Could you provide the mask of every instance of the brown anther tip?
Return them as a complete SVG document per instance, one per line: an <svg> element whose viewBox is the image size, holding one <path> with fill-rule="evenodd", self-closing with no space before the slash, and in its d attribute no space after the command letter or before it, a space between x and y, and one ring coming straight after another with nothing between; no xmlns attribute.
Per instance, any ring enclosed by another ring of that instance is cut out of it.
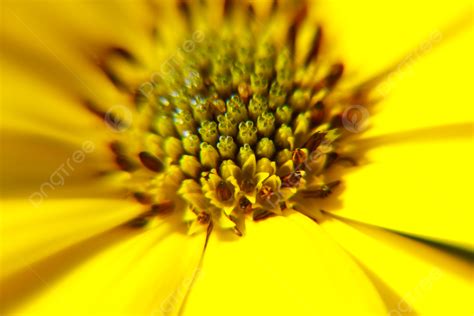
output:
<svg viewBox="0 0 474 316"><path fill-rule="evenodd" d="M128 50L122 47L114 46L113 46L108 49L106 54L109 56L115 55L131 63L138 63L138 61L136 57Z"/></svg>
<svg viewBox="0 0 474 316"><path fill-rule="evenodd" d="M339 80L342 77L344 69L344 65L342 63L338 63L333 65L332 65L330 69L328 74L321 80L317 83L315 85L313 89L315 91L326 88L326 89L330 89L334 87L334 86Z"/></svg>
<svg viewBox="0 0 474 316"><path fill-rule="evenodd" d="M227 182L223 181L221 181L218 185L216 189L216 193L219 200L224 202L230 200L232 197L233 191L229 184Z"/></svg>
<svg viewBox="0 0 474 316"><path fill-rule="evenodd" d="M315 109L321 109L321 110L325 108L325 106L324 102L320 100L321 101L316 102L316 104L314 106Z"/></svg>
<svg viewBox="0 0 474 316"><path fill-rule="evenodd" d="M123 131L129 128L130 124L115 114L111 112L102 112L104 113L99 113L97 114L102 114L101 119L103 119L108 126L113 129L117 131Z"/></svg>
<svg viewBox="0 0 474 316"><path fill-rule="evenodd" d="M337 161L345 164L349 166L356 166L358 165L357 161L354 158L350 157L344 156L342 157L338 157L338 159Z"/></svg>
<svg viewBox="0 0 474 316"><path fill-rule="evenodd" d="M162 171L163 167L163 165L160 159L152 154L144 151L139 153L139 157L142 164L151 171L158 172Z"/></svg>
<svg viewBox="0 0 474 316"><path fill-rule="evenodd" d="M312 124L316 126L322 124L323 121L325 116L324 105L325 104L321 101L318 101L312 109L311 108L310 115L310 119Z"/></svg>
<svg viewBox="0 0 474 316"><path fill-rule="evenodd" d="M275 215L274 213L268 211L262 210L263 211L258 211L254 212L253 217L252 216L253 221L258 221L266 219Z"/></svg>
<svg viewBox="0 0 474 316"><path fill-rule="evenodd" d="M137 169L137 166L128 156L120 154L115 157L115 161L121 170L129 172L133 171Z"/></svg>
<svg viewBox="0 0 474 316"><path fill-rule="evenodd" d="M311 189L302 191L303 196L307 198L325 198L329 196L332 192L333 189L338 186L341 182L340 180L335 180L337 181L330 182L321 186L320 188L316 189Z"/></svg>
<svg viewBox="0 0 474 316"><path fill-rule="evenodd" d="M339 180L335 180L335 181L327 183L326 185L330 188L328 189L332 189L336 187L341 184L341 181Z"/></svg>
<svg viewBox="0 0 474 316"><path fill-rule="evenodd" d="M141 204L147 205L152 203L152 196L144 192L137 192L133 193L134 198Z"/></svg>
<svg viewBox="0 0 474 316"><path fill-rule="evenodd" d="M282 184L281 183L282 188L289 187L295 187L299 186L302 175L300 170L297 170L281 178Z"/></svg>
<svg viewBox="0 0 474 316"><path fill-rule="evenodd" d="M312 61L316 60L319 54L319 52L321 44L322 34L322 30L321 26L318 26L313 38L311 45L311 48L308 53L305 60L305 65L308 66L311 62Z"/></svg>
<svg viewBox="0 0 474 316"><path fill-rule="evenodd" d="M301 6L296 12L293 18L293 20L290 26L289 27L287 34L287 41L290 51L291 55L293 56L295 55L296 41L301 25L305 19L308 13L308 4L304 2Z"/></svg>
<svg viewBox="0 0 474 316"><path fill-rule="evenodd" d="M293 151L292 159L294 164L298 169L307 159L307 155L304 150L300 149L302 148L298 148Z"/></svg>
<svg viewBox="0 0 474 316"><path fill-rule="evenodd" d="M241 187L242 191L248 193L252 192L255 188L255 184L253 180L248 178L246 178L242 180Z"/></svg>
<svg viewBox="0 0 474 316"><path fill-rule="evenodd" d="M120 142L116 140L112 142L111 142L109 146L111 150L114 154L123 154L125 152L125 148L123 144Z"/></svg>
<svg viewBox="0 0 474 316"><path fill-rule="evenodd" d="M243 235L243 233L236 227L234 227L233 230L236 235L240 237L244 236Z"/></svg>
<svg viewBox="0 0 474 316"><path fill-rule="evenodd" d="M106 114L106 112L100 109L99 105L97 104L93 101L89 99L85 99L82 101L87 110L89 111L98 117L102 120L103 120Z"/></svg>
<svg viewBox="0 0 474 316"><path fill-rule="evenodd" d="M243 197L242 197L239 202L239 206L242 211L246 214L248 214L252 212L252 205L250 201L247 198Z"/></svg>
<svg viewBox="0 0 474 316"><path fill-rule="evenodd" d="M166 200L157 204L152 205L151 208L150 212L153 214L157 215L161 215L169 213L173 210L174 206L173 202L169 200Z"/></svg>
<svg viewBox="0 0 474 316"><path fill-rule="evenodd" d="M340 114L334 115L331 120L330 123L331 128L339 128L343 126L343 116L341 112Z"/></svg>
<svg viewBox="0 0 474 316"><path fill-rule="evenodd" d="M188 23L191 18L191 10L187 1L183 0L180 0L176 3L179 10L182 14Z"/></svg>
<svg viewBox="0 0 474 316"><path fill-rule="evenodd" d="M272 7L271 5L271 10L269 10L273 13L272 14L276 13L277 10L279 6L279 1L277 0L273 0Z"/></svg>
<svg viewBox="0 0 474 316"><path fill-rule="evenodd" d="M133 219L128 222L127 225L134 228L141 228L145 227L148 223L149 221L147 217L145 216L141 216Z"/></svg>
<svg viewBox="0 0 474 316"><path fill-rule="evenodd" d="M131 91L129 87L122 78L120 78L118 74L108 65L104 62L100 62L99 61L98 66L102 71L103 73L107 78L117 89L130 93Z"/></svg>
<svg viewBox="0 0 474 316"><path fill-rule="evenodd" d="M271 187L264 185L259 192L259 195L262 200L269 200L274 193Z"/></svg>
<svg viewBox="0 0 474 316"><path fill-rule="evenodd" d="M323 141L326 135L326 133L324 132L316 132L310 136L303 146L303 147L308 149L310 153L311 152L312 152L318 148L319 146Z"/></svg>
<svg viewBox="0 0 474 316"><path fill-rule="evenodd" d="M253 20L256 16L254 5L250 2L248 3L247 4L247 16Z"/></svg>
<svg viewBox="0 0 474 316"><path fill-rule="evenodd" d="M210 215L204 212L200 212L198 216L197 217L197 221L201 224L208 224L210 221Z"/></svg>
<svg viewBox="0 0 474 316"><path fill-rule="evenodd" d="M337 63L339 64L335 64L332 66L330 71L326 78L326 85L329 87L333 87L342 76L344 69L344 65L341 63Z"/></svg>
<svg viewBox="0 0 474 316"><path fill-rule="evenodd" d="M331 153L326 154L326 159L325 166L326 168L330 166L334 163L340 159L340 157L338 153L334 152L329 152Z"/></svg>
<svg viewBox="0 0 474 316"><path fill-rule="evenodd" d="M224 6L224 16L229 16L231 14L232 10L233 9L235 5L234 0L225 0L224 3L223 8Z"/></svg>

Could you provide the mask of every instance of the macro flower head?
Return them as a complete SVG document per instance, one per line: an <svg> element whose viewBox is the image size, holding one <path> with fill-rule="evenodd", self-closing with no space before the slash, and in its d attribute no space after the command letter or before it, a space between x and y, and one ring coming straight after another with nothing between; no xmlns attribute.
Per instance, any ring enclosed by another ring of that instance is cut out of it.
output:
<svg viewBox="0 0 474 316"><path fill-rule="evenodd" d="M468 3L395 3L328 1L174 1L7 1L2 2L1 214L0 267L1 313L10 315L472 315L472 202L469 181L472 175L472 117L469 68L472 52L472 6Z"/></svg>

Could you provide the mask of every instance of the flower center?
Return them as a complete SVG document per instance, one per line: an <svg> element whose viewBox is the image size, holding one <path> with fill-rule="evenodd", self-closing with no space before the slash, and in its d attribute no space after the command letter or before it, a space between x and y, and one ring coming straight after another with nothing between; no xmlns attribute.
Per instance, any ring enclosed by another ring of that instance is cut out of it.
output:
<svg viewBox="0 0 474 316"><path fill-rule="evenodd" d="M175 59L166 63L152 80L141 85L137 93L138 116L111 147L119 167L130 174L129 187L137 201L149 207L149 211L133 222L143 225L153 218L169 211L179 212L192 231L198 230L209 223L242 234L245 218L257 220L280 214L287 209L295 209L302 199L326 197L337 183L324 183L324 172L336 154L340 132L340 108L327 106L325 100L343 74L343 64L326 64L314 61L315 56L309 56L303 63L297 63L289 44L278 44L270 39L258 41L249 33L242 35L203 33L200 41L187 50L182 49ZM319 46L319 31L312 45ZM312 54L317 55L313 47Z"/></svg>

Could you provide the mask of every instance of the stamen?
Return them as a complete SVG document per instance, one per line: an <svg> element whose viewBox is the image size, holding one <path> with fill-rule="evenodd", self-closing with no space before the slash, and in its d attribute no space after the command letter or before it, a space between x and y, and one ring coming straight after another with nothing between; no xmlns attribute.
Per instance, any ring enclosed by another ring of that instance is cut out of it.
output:
<svg viewBox="0 0 474 316"><path fill-rule="evenodd" d="M326 135L326 133L321 132L317 132L312 135L309 138L302 147L306 148L311 152L315 151L323 141Z"/></svg>
<svg viewBox="0 0 474 316"><path fill-rule="evenodd" d="M233 194L232 186L227 183L228 182L222 181L221 181L217 187L217 195L219 199L220 200L225 202L231 199Z"/></svg>
<svg viewBox="0 0 474 316"><path fill-rule="evenodd" d="M338 181L334 181L320 186L319 188L310 190L304 190L302 191L303 195L307 198L325 198L331 194L333 189L340 184L340 183L339 179Z"/></svg>
<svg viewBox="0 0 474 316"><path fill-rule="evenodd" d="M152 154L148 152L140 152L139 155L140 160L143 165L150 170L155 172L159 172L163 170L163 165L161 161L157 157Z"/></svg>

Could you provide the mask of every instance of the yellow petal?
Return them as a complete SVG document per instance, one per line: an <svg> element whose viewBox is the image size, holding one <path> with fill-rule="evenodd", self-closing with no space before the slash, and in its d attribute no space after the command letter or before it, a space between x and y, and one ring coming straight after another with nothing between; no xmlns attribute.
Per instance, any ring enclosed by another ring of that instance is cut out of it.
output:
<svg viewBox="0 0 474 316"><path fill-rule="evenodd" d="M355 147L361 151L369 150L363 163L351 171L344 171L342 177L345 188L340 197L341 205L324 205L320 208L334 211L341 216L392 229L465 247L472 247L472 234L470 230L472 201L468 179L472 178L473 142L473 100L468 75L465 69L471 58L469 48L473 39L471 30L459 33L453 38L443 38L446 42L429 54L411 61L408 70L387 79L391 86L391 91L378 107L378 111L369 118L372 128L365 132L362 140L357 142Z"/></svg>
<svg viewBox="0 0 474 316"><path fill-rule="evenodd" d="M464 0L448 3L425 0L414 2L407 0L398 1L389 4L374 0L364 0L353 2L324 0L316 2L311 13L314 18L322 22L324 37L330 51L344 62L347 72L354 76L363 77L380 72L405 56L409 53L419 51L422 45L429 45L433 33L439 31L443 33L443 39L449 37L444 28L448 25L472 18L472 5L470 1Z"/></svg>
<svg viewBox="0 0 474 316"><path fill-rule="evenodd" d="M343 217L423 237L464 247L472 247L472 193L469 181L473 176L471 165L473 158L473 143L470 136L460 133L458 138L443 139L441 134L438 140L430 140L379 145L372 149L367 155L368 163L349 169L344 169L342 176L344 188L336 188L336 195L340 193L340 205L325 200L318 207ZM437 134L433 132L424 136L435 138ZM416 138L416 133L412 136Z"/></svg>
<svg viewBox="0 0 474 316"><path fill-rule="evenodd" d="M143 208L134 202L109 199L67 199L59 200L46 198L40 202L36 198L33 202L29 200L1 200L2 215L0 224L2 239L6 241L1 248L1 277L10 274L36 261L83 240L120 224L143 212Z"/></svg>
<svg viewBox="0 0 474 316"><path fill-rule="evenodd" d="M103 237L113 244L97 251L87 252L91 246L89 242L74 250L82 253L83 257L72 263L66 258L57 258L58 262L51 262L56 265L69 264L67 273L58 275L44 267L32 267L44 284L33 296L10 306L11 312L24 315L58 315L62 314L75 315L171 315L176 314L192 280L199 272L197 268L203 248L205 235L192 237L176 232L170 225L164 224L142 231L127 231L115 232L113 236ZM93 242L103 244L103 240L99 239Z"/></svg>
<svg viewBox="0 0 474 316"><path fill-rule="evenodd" d="M201 274L196 280L185 305L183 315L216 315L220 314L231 315L384 315L384 308L377 293L365 276L349 257L321 231L318 225L300 214L293 214L287 217L279 216L255 223L250 221L246 223L246 235L241 238L225 236L211 235L204 257Z"/></svg>
<svg viewBox="0 0 474 316"><path fill-rule="evenodd" d="M378 289L390 295L383 295L389 308L389 315L471 315L473 311L471 302L472 286L472 266L465 260L391 232L352 223L348 224L337 219L328 217L321 222L322 228L328 232L332 237L373 275L376 284L384 285Z"/></svg>
<svg viewBox="0 0 474 316"><path fill-rule="evenodd" d="M117 3L113 2L89 3L74 0L68 2L40 4L8 1L4 4L5 20L10 27L2 29L2 35L9 40L9 43L18 45L18 39L26 39L20 43L28 54L35 49L47 51L46 57L52 53L62 58L62 53L69 50L72 54L76 53L91 54L92 50L100 48L104 45L121 45L132 49L134 53L147 48L145 39L149 36L148 31L153 20L152 9L144 2L138 2L133 5L126 2ZM117 23L120 19L121 23Z"/></svg>
<svg viewBox="0 0 474 316"><path fill-rule="evenodd" d="M405 64L401 64L400 68L386 76L385 81L375 88L374 92L377 97L384 97L376 107L376 112L369 117L368 122L371 128L364 132L364 137L372 137L431 127L457 124L461 123L474 122L474 111L472 105L474 101L471 84L470 73L466 68L471 62L472 43L474 39L474 33L472 27L460 31L451 38L446 35L440 39L440 46L431 50L428 54L417 57L407 56Z"/></svg>
<svg viewBox="0 0 474 316"><path fill-rule="evenodd" d="M2 180L0 184L0 191L5 197L25 199L32 198L41 200L54 198L75 197L87 198L108 196L115 197L120 190L118 178L112 180L113 176L121 177L120 173L106 177L100 177L101 172L117 169L111 152L105 142L97 138L69 139L61 139L44 131L36 133L20 131L4 130L0 129L2 146L2 154L0 158L0 176Z"/></svg>
<svg viewBox="0 0 474 316"><path fill-rule="evenodd" d="M52 195L68 190L72 191L72 186L97 180L97 175L100 171L115 169L112 155L107 145L116 136L106 122L105 117L101 120L90 113L79 101L78 96L72 96L57 87L19 70L14 65L4 64L2 59L2 65L10 79L4 83L6 92L2 101L2 114L0 118L1 163L2 193L10 197L27 197L38 189L43 183L48 182L55 172L64 173L64 182L67 186L56 187ZM125 109L124 105L120 106Z"/></svg>

